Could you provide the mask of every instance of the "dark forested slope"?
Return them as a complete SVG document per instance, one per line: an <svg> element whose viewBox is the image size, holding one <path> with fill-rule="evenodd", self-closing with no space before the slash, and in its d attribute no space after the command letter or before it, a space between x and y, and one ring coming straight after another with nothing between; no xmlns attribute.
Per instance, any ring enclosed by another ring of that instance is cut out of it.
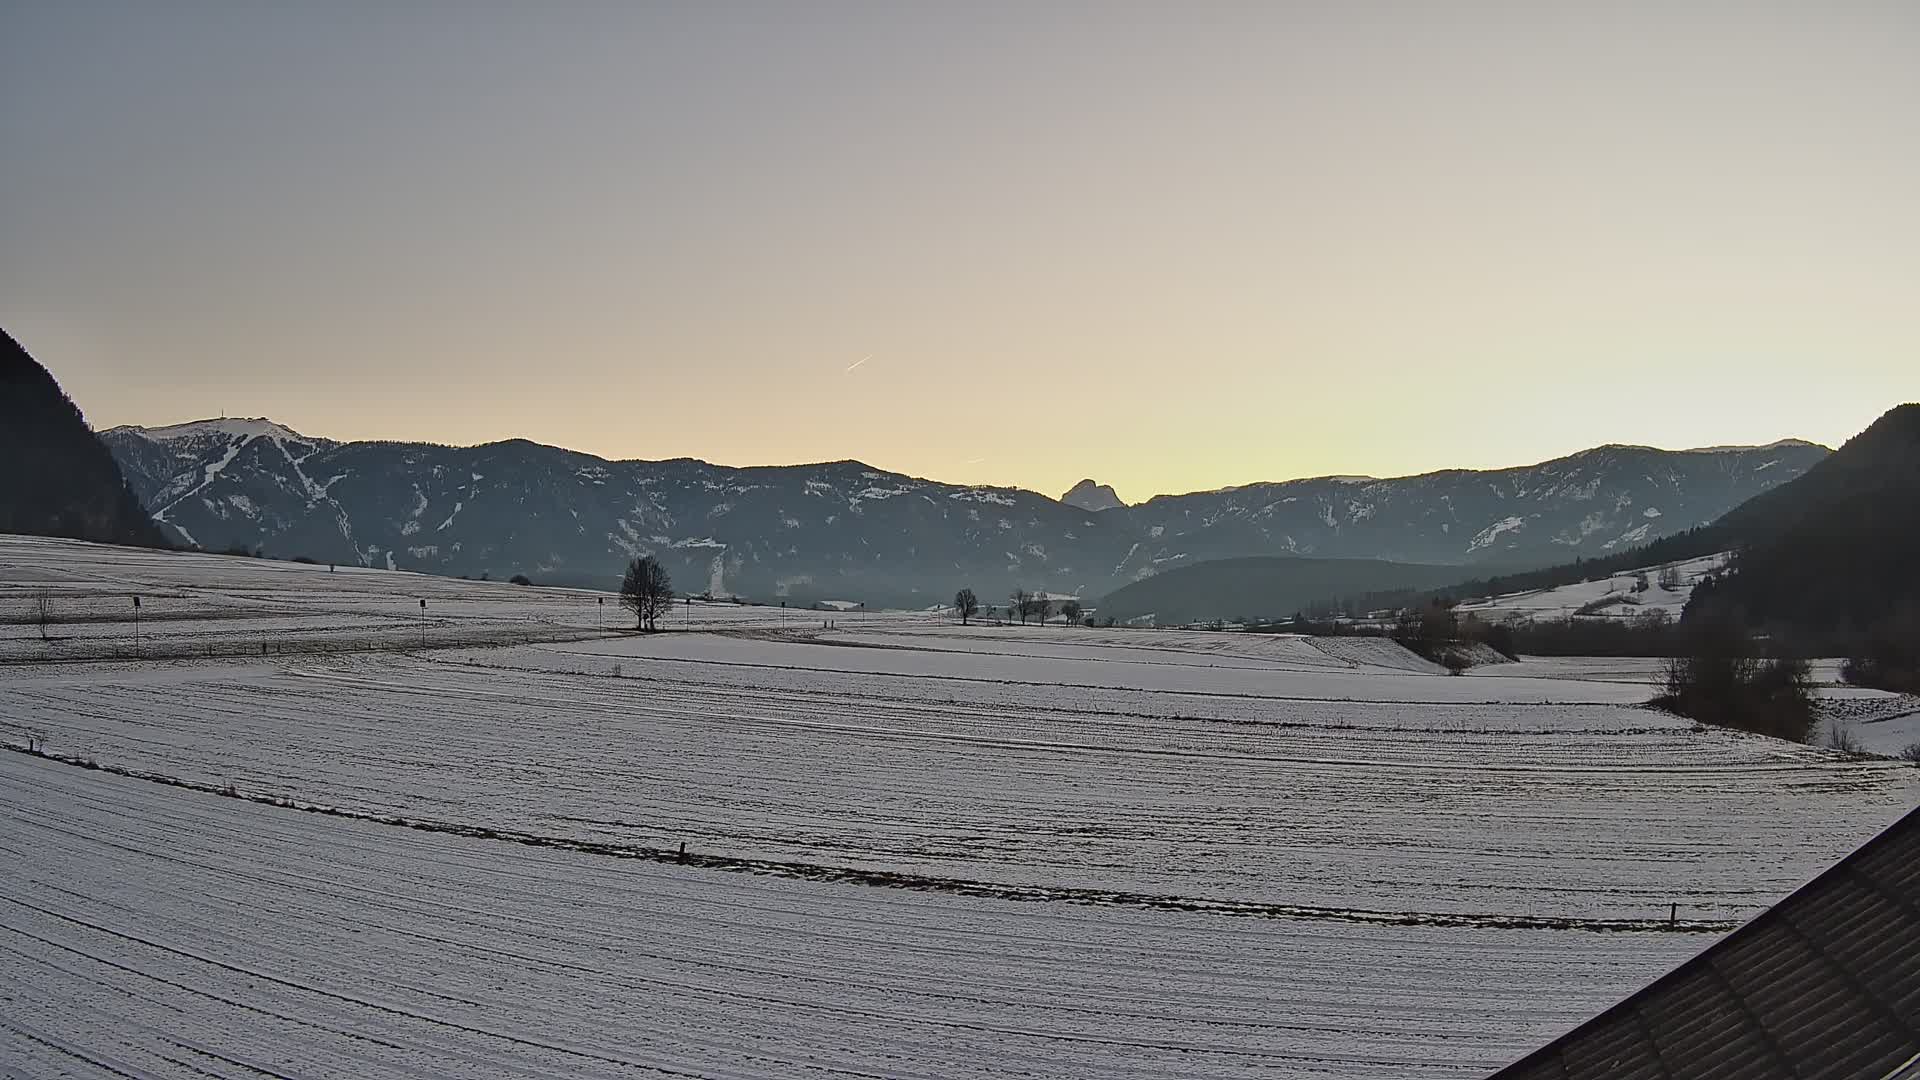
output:
<svg viewBox="0 0 1920 1080"><path fill-rule="evenodd" d="M1734 613L1751 623L1783 625L1803 633L1825 634L1869 630L1893 620L1912 622L1920 613L1920 404L1905 404L1895 408L1794 481L1752 499L1726 515L1714 528L1735 540L1736 555L1728 573L1711 589L1696 592L1694 604Z"/></svg>
<svg viewBox="0 0 1920 1080"><path fill-rule="evenodd" d="M8 334L0 330L0 461L0 532L65 537L118 544L160 546L164 543L160 532L125 481L113 455L87 425L79 409L61 389L56 380Z"/></svg>
<svg viewBox="0 0 1920 1080"><path fill-rule="evenodd" d="M1286 617L1324 599L1374 593L1382 590L1423 589L1458 577L1459 566L1402 563L1369 559L1334 559L1276 556L1214 560L1172 570L1126 585L1097 602L1095 616L1127 620L1150 614L1161 625L1223 619L1254 619Z"/></svg>

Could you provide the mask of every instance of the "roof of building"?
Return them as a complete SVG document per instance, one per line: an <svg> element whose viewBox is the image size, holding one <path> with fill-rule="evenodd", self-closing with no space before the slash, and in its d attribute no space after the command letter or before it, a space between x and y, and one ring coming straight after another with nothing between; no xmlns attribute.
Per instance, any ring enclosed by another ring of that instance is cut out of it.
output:
<svg viewBox="0 0 1920 1080"><path fill-rule="evenodd" d="M1916 809L1823 874L1672 972L1595 1018L1495 1074L1493 1080L1669 1080L1675 1078L1890 1080L1913 1073L1920 1054L1920 809Z"/></svg>

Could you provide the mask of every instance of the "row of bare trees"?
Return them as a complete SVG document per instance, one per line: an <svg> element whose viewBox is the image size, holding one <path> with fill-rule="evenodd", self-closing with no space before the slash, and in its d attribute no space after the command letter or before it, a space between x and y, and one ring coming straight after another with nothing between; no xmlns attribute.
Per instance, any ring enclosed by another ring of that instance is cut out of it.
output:
<svg viewBox="0 0 1920 1080"><path fill-rule="evenodd" d="M638 629L653 631L658 617L671 605L673 595L669 574L653 556L632 559L621 587L621 604L636 614ZM1017 589L1010 595L1006 613L1008 619L1018 618L1023 626L1030 620L1043 624L1056 613L1070 624L1079 624L1083 614L1082 604L1073 598L1059 603L1046 594ZM982 613L982 606L976 593L970 588L962 588L954 595L953 606L965 626Z"/></svg>
<svg viewBox="0 0 1920 1080"><path fill-rule="evenodd" d="M1041 593L1034 593L1024 589L1016 589L1010 594L1006 612L1007 619L1018 618L1023 626L1031 619L1043 625L1052 615L1058 613L1070 624L1078 624L1084 611L1077 599L1057 603L1053 598ZM982 608L977 596L971 588L963 588L956 593L953 606L965 626L972 618L981 614Z"/></svg>

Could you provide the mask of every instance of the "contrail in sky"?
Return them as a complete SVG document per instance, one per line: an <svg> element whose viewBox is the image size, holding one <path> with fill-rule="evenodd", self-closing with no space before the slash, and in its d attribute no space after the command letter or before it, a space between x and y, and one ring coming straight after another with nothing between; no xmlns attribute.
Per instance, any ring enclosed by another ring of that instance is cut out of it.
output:
<svg viewBox="0 0 1920 1080"><path fill-rule="evenodd" d="M845 373L849 374L863 365L872 358L872 353L850 365L845 369Z"/></svg>

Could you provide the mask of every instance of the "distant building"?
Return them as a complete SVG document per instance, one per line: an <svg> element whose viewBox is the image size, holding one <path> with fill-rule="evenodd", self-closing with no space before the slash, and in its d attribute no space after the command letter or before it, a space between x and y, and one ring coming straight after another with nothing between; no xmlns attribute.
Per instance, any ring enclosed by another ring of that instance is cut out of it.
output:
<svg viewBox="0 0 1920 1080"><path fill-rule="evenodd" d="M1094 609L1085 605L1078 596L1071 594L1063 594L1040 591L1033 594L1035 600L1046 600L1050 605L1050 618L1060 618L1063 605L1069 602L1081 603L1080 615L1083 620L1091 617Z"/></svg>

